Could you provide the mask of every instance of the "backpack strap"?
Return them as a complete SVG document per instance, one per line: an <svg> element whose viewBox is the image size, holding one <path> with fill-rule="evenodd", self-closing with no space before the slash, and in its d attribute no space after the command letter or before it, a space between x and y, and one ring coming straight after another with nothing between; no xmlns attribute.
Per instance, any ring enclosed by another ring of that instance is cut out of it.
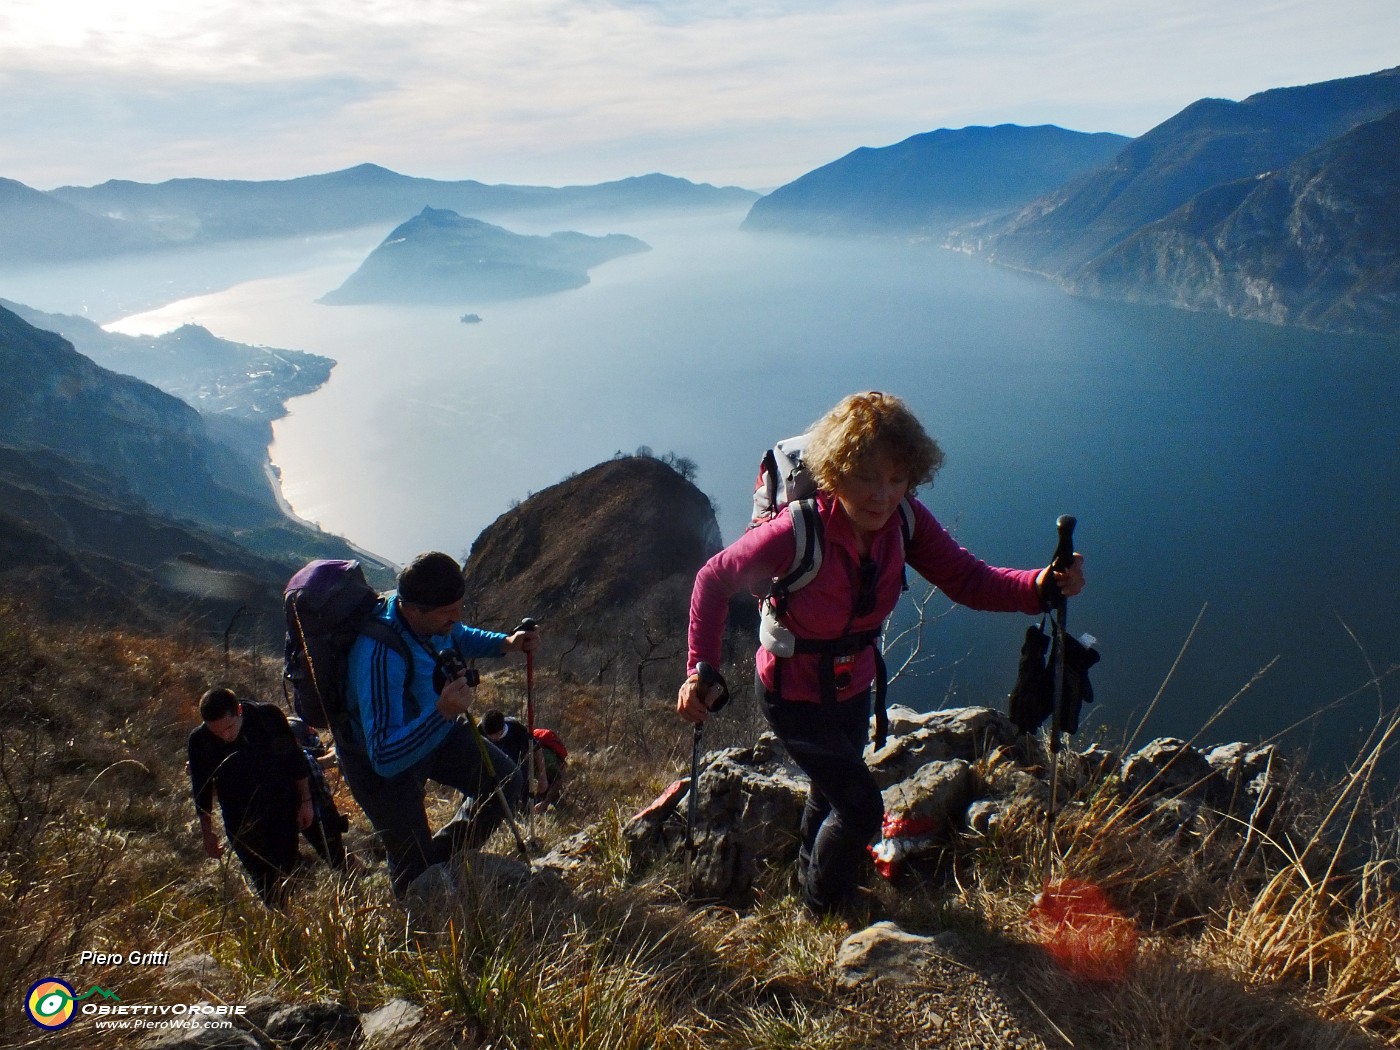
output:
<svg viewBox="0 0 1400 1050"><path fill-rule="evenodd" d="M795 551L793 561L788 573L774 581L769 594L781 599L810 583L821 570L824 545L824 528L815 499L805 499L788 504L789 517L795 541Z"/></svg>

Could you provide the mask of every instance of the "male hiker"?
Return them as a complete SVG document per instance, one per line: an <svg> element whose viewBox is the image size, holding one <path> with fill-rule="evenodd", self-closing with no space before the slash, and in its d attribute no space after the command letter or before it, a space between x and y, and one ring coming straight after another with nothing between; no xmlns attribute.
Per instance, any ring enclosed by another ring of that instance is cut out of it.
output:
<svg viewBox="0 0 1400 1050"><path fill-rule="evenodd" d="M336 739L339 761L348 786L386 848L393 891L400 898L429 864L448 859L455 849L480 847L506 815L497 786L510 796L520 789L511 779L520 775L505 755L483 738L471 717L475 676L460 673L474 659L534 650L540 640L537 630L517 631L509 635L469 627L459 622L465 585L460 566L448 554L433 552L420 555L398 575L397 591L375 616L401 636L402 650L363 633L350 649L346 695L348 740ZM456 817L432 835L423 804L428 779L456 789L464 796Z"/></svg>
<svg viewBox="0 0 1400 1050"><path fill-rule="evenodd" d="M484 735L504 753L515 766L524 766L527 762L526 755L533 751L535 767L529 772L528 785L534 810L539 813L556 802L562 789L567 760L567 750L556 732L538 727L533 733L534 747L530 748L531 732L525 724L497 710L491 710L482 717L480 725Z"/></svg>
<svg viewBox="0 0 1400 1050"><path fill-rule="evenodd" d="M212 804L217 796L226 835L261 899L270 907L279 908L285 903L288 881L298 858L298 834L312 825L313 810L306 759L281 710L274 705L239 700L230 689L219 688L206 691L198 706L202 724L190 734L187 745L191 786L206 854L217 859L224 851L212 827Z"/></svg>

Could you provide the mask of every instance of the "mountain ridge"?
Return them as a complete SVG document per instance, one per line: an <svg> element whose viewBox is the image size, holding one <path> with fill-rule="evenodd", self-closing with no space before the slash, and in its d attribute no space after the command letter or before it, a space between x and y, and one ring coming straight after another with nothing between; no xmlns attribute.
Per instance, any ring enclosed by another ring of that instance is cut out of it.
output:
<svg viewBox="0 0 1400 1050"><path fill-rule="evenodd" d="M1005 124L992 127L979 126L923 132L886 147L861 147L778 188L754 203L742 225L745 230L831 234L938 235L960 220L1017 206L1110 158L1129 139L1105 133L1080 133L1049 125L1033 127Z"/></svg>

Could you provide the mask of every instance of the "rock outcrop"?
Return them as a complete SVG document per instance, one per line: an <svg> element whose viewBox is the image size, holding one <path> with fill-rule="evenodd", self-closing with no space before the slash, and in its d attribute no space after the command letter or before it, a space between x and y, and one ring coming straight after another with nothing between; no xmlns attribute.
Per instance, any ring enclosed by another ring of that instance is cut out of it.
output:
<svg viewBox="0 0 1400 1050"><path fill-rule="evenodd" d="M918 713L897 706L890 710L891 737L884 748L866 757L883 788L886 831L872 851L879 870L894 876L904 864L933 858L965 836L991 835L1014 808L1043 814L1051 792L1042 754L1030 752L1008 719L998 711L977 707ZM791 863L796 854L795 834L806 791L805 777L791 767L778 741L766 733L753 747L726 749L707 756L700 770L695 828L687 832L689 780L685 778L630 822L625 829L636 875L663 859L688 862L692 896L740 903L751 895L760 872ZM1161 738L1121 758L1096 747L1063 753L1057 805L1064 806L1086 785L1109 783L1164 843L1193 844L1209 833L1238 851L1253 849L1272 827L1285 800L1288 769L1275 747L1232 743L1201 750L1176 739Z"/></svg>

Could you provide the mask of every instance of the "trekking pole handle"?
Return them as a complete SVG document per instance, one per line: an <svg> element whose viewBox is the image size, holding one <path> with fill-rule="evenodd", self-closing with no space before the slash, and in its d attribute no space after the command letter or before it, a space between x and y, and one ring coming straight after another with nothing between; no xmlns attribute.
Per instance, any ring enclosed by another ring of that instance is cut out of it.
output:
<svg viewBox="0 0 1400 1050"><path fill-rule="evenodd" d="M515 629L515 632L523 631L528 632L538 631L539 623L536 619L527 616L522 618L519 624Z"/></svg>
<svg viewBox="0 0 1400 1050"><path fill-rule="evenodd" d="M1074 553L1073 533L1077 522L1075 517L1070 515L1061 515L1056 522L1058 541L1051 566L1053 570L1062 571L1069 569L1073 563Z"/></svg>
<svg viewBox="0 0 1400 1050"><path fill-rule="evenodd" d="M700 661L696 663L695 674L701 685L706 687L717 686L721 689L721 694L710 708L711 713L717 712L725 706L729 699L729 691L726 680L712 665L704 661Z"/></svg>

